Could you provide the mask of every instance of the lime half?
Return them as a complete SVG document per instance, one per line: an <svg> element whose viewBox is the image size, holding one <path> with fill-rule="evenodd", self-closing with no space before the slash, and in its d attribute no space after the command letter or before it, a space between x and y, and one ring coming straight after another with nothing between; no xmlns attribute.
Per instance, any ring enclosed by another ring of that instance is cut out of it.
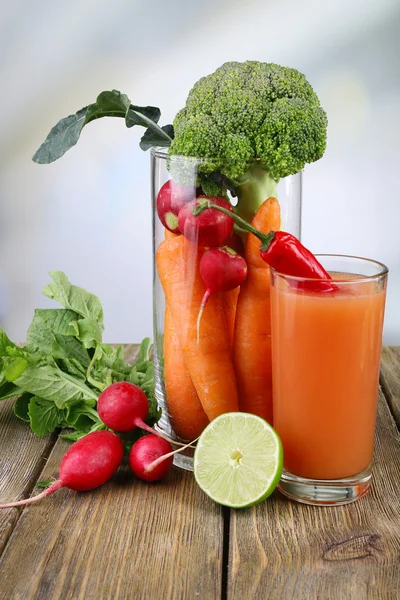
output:
<svg viewBox="0 0 400 600"><path fill-rule="evenodd" d="M281 441L277 433L263 418L247 413L235 412L221 415L212 421L203 432L198 441L194 456L194 475L197 483L204 492L217 503L234 508L245 508L263 501L274 491L281 477L283 465L283 453Z"/></svg>

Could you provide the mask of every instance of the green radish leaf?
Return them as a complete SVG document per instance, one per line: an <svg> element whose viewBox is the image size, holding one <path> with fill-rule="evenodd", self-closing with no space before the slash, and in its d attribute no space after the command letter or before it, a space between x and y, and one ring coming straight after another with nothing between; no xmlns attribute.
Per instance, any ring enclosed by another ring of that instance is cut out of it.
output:
<svg viewBox="0 0 400 600"><path fill-rule="evenodd" d="M66 440L74 442L77 441L88 434L90 432L86 430L79 430L75 431L74 431L60 435L59 437Z"/></svg>
<svg viewBox="0 0 400 600"><path fill-rule="evenodd" d="M35 352L45 355L50 355L57 359L74 359L87 367L90 361L90 358L86 349L82 343L74 337L75 333L75 328L72 324L79 320L79 316L75 311L64 309L36 309L33 320L27 332L27 344L26 348L31 352Z"/></svg>
<svg viewBox="0 0 400 600"><path fill-rule="evenodd" d="M23 421L30 422L29 411L29 405L32 395L28 393L24 393L18 397L15 403L13 408L14 410L14 414Z"/></svg>
<svg viewBox="0 0 400 600"><path fill-rule="evenodd" d="M31 427L35 434L39 436L42 436L53 431L63 423L66 411L58 408L57 407L54 402L35 396L31 398L28 409Z"/></svg>
<svg viewBox="0 0 400 600"><path fill-rule="evenodd" d="M146 336L142 341L140 345L139 354L138 360L136 364L139 364L143 362L148 362L150 359L150 351L152 346L152 342L150 338Z"/></svg>
<svg viewBox="0 0 400 600"><path fill-rule="evenodd" d="M87 350L82 342L77 338L70 336L64 336L55 334L55 339L51 347L51 355L56 359L64 359L69 361L73 361L80 366L82 371L90 364L90 357Z"/></svg>
<svg viewBox="0 0 400 600"><path fill-rule="evenodd" d="M4 376L7 381L13 382L21 376L25 372L28 367L28 361L24 358L18 357L10 361L9 361L4 371Z"/></svg>
<svg viewBox="0 0 400 600"><path fill-rule="evenodd" d="M103 329L103 310L99 298L86 290L70 283L66 275L60 271L51 271L50 274L54 282L49 284L43 289L43 294L55 300L65 308L73 311L77 313L82 317L97 322Z"/></svg>
<svg viewBox="0 0 400 600"><path fill-rule="evenodd" d="M103 327L98 323L92 319L81 319L72 323L74 328L77 339L83 343L84 347L88 349L92 348L96 348L97 344L101 344Z"/></svg>
<svg viewBox="0 0 400 600"><path fill-rule="evenodd" d="M40 395L41 398L54 402L57 408L62 409L72 404L83 401L90 406L95 406L98 395L82 381L62 371L56 366L49 365L44 365L28 367L21 376L14 381L21 389L34 395Z"/></svg>
<svg viewBox="0 0 400 600"><path fill-rule="evenodd" d="M157 423L160 419L162 415L162 409L158 405L157 401L153 393L148 392L147 394L149 405L149 412L147 417L145 421L150 427Z"/></svg>
<svg viewBox="0 0 400 600"><path fill-rule="evenodd" d="M151 125L146 131L144 135L143 135L139 144L140 148L145 151L151 148L156 146L163 147L168 147L170 146L174 136L174 131L172 125L168 125L161 127L157 125Z"/></svg>
<svg viewBox="0 0 400 600"><path fill-rule="evenodd" d="M73 358L71 359L57 359L56 362L58 367L63 371L85 382L86 380L86 365L82 365L80 362Z"/></svg>
<svg viewBox="0 0 400 600"><path fill-rule="evenodd" d="M44 328L50 330L54 335L73 336L74 334L74 330L70 323L80 318L79 316L75 311L67 309L36 309L34 312L34 317L27 333L27 342L32 335Z"/></svg>
<svg viewBox="0 0 400 600"><path fill-rule="evenodd" d="M158 422L162 414L162 409L158 407L157 401L155 397L154 388L155 383L154 376L154 363L148 359L150 359L150 352L152 344L150 338L144 338L141 343L138 360L134 366L132 367L128 376L127 381L139 386L145 393L148 399L149 405L149 413L145 422L151 426Z"/></svg>
<svg viewBox="0 0 400 600"><path fill-rule="evenodd" d="M65 419L65 427L72 427L79 430L88 430L93 426L93 422L98 424L102 423L96 410L90 407L86 403L80 402L82 403L75 404L67 408Z"/></svg>
<svg viewBox="0 0 400 600"><path fill-rule="evenodd" d="M65 308L73 311L83 318L71 322L76 337L83 342L85 348L95 348L97 344L101 342L103 327L103 310L99 298L86 290L77 286L72 285L64 273L60 271L52 271L50 274L53 279L53 283L49 284L43 289L43 293L47 296L55 300Z"/></svg>
<svg viewBox="0 0 400 600"><path fill-rule="evenodd" d="M88 430L78 430L60 435L61 438L64 439L75 442L85 436L89 433L100 430L105 430L106 426L102 423L96 423Z"/></svg>
<svg viewBox="0 0 400 600"><path fill-rule="evenodd" d="M16 348L16 345L12 342L9 339L2 327L0 325L0 356L4 357L8 355L7 350L12 347L12 348Z"/></svg>
<svg viewBox="0 0 400 600"><path fill-rule="evenodd" d="M0 385L0 401L8 399L17 396L22 393L21 392L22 390L17 386L14 383L3 380L1 384Z"/></svg>
<svg viewBox="0 0 400 600"><path fill-rule="evenodd" d="M94 373L96 377L98 371L107 372L113 381L118 380L118 381L125 380L131 370L132 366L125 362L123 346L113 347L107 344L102 344L101 348L102 350L102 354L100 360L94 365Z"/></svg>
<svg viewBox="0 0 400 600"><path fill-rule="evenodd" d="M26 338L27 344L27 349L32 352L37 352L41 350L45 353L49 352L56 335L61 335L71 337L75 335L75 331L71 323L79 319L79 315L75 311L64 309L36 309L34 313L33 319L28 329Z"/></svg>

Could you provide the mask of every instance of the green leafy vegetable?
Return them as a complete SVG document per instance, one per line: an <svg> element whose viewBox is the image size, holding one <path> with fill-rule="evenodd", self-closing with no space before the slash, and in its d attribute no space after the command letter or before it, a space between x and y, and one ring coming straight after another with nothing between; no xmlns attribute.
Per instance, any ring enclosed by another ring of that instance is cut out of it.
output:
<svg viewBox="0 0 400 600"><path fill-rule="evenodd" d="M89 428L91 429L84 429L80 430L78 429L74 431L60 435L61 438L66 440L75 442L80 439L86 435L95 431L102 430L106 429L106 426L102 422L96 423Z"/></svg>
<svg viewBox="0 0 400 600"><path fill-rule="evenodd" d="M47 309L37 309L27 333L27 344L21 348L9 340L4 330L0 326L0 400L15 397L14 412L17 417L30 423L31 428L39 437L60 428L66 428L74 430L63 435L64 439L77 440L90 432L105 428L98 415L96 408L98 396L107 386L117 381L130 381L143 389L149 401L149 414L146 422L152 426L162 416L154 395L154 365L150 359L151 341L148 337L142 342L137 363L133 365L125 361L123 346L114 347L102 342L103 312L99 298L85 290L71 284L65 274L54 270L51 274L53 281L43 289L45 295L58 301L65 308Z"/></svg>
<svg viewBox="0 0 400 600"><path fill-rule="evenodd" d="M71 285L65 274L59 271L52 271L50 274L55 281L44 288L43 293L50 298L54 299L58 302L65 308L77 313L81 318L72 320L69 324L73 329L78 340L82 341L86 348L92 348L101 342L102 332L104 328L103 323L103 312L101 304L98 297L77 286Z"/></svg>
<svg viewBox="0 0 400 600"><path fill-rule="evenodd" d="M15 385L12 383L7 381L3 381L0 386L0 401L3 400L16 396L20 393L20 389Z"/></svg>
<svg viewBox="0 0 400 600"><path fill-rule="evenodd" d="M25 358L17 357L12 360L8 362L6 367L4 371L4 375L5 379L9 382L13 382L20 377L21 377L28 367L28 362Z"/></svg>
<svg viewBox="0 0 400 600"><path fill-rule="evenodd" d="M42 436L53 431L63 423L65 416L65 410L60 410L54 402L35 396L30 399L28 411L31 427L35 434L39 436Z"/></svg>
<svg viewBox="0 0 400 600"><path fill-rule="evenodd" d="M192 184L195 175L197 187L207 196L236 196L235 213L250 222L265 199L276 194L280 179L299 172L308 164L320 159L325 152L327 135L327 116L315 91L304 75L295 69L276 64L257 61L234 62L230 61L223 64L212 73L200 78L190 90L185 105L176 115L172 125L159 126L160 110L154 107L140 107L131 105L128 97L116 90L101 92L95 103L60 121L52 130L33 158L37 162L49 163L60 157L78 140L82 127L91 120L104 116L124 116L127 127L138 125L147 128L139 143L143 151L155 146L169 147L167 167L173 180L183 186ZM179 161L173 160L178 155Z"/></svg>
<svg viewBox="0 0 400 600"><path fill-rule="evenodd" d="M81 365L88 366L90 362L90 358L87 350L83 345L80 340L74 337L76 331L72 323L78 321L79 315L75 312L71 310L55 309L36 309L33 320L27 332L27 346L30 350L38 353L51 355L57 359L77 360Z"/></svg>
<svg viewBox="0 0 400 600"><path fill-rule="evenodd" d="M62 371L58 367L48 364L46 365L34 365L25 369L21 375L13 380L16 385L23 390L51 401L60 409L82 400L91 406L95 405L97 400L97 396L96 392L79 379L72 376Z"/></svg>
<svg viewBox="0 0 400 600"><path fill-rule="evenodd" d="M128 128L138 125L146 128L146 132L142 138L141 145L142 149L147 149L153 146L170 146L173 136L173 129L172 125L161 127L157 124L161 114L159 109L151 106L143 107L132 105L128 97L116 90L101 92L95 102L81 109L76 113L60 120L51 130L46 139L33 156L33 161L42 164L51 163L64 155L66 151L75 145L79 139L83 127L95 119L106 117L123 117Z"/></svg>
<svg viewBox="0 0 400 600"><path fill-rule="evenodd" d="M14 412L17 417L27 422L30 422L29 409L29 405L32 395L28 393L24 393L19 396L14 404Z"/></svg>

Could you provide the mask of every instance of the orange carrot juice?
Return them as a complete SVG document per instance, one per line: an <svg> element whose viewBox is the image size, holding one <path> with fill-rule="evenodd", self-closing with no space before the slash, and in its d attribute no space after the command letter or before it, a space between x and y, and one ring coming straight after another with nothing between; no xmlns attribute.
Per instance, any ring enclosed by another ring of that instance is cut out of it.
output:
<svg viewBox="0 0 400 600"><path fill-rule="evenodd" d="M284 469L292 474L309 479L336 480L356 475L368 468L372 458L385 297L385 282L346 274L336 274L337 291L325 292L298 290L286 278L277 283L278 274L271 289L272 317L273 396L274 426L281 438L284 450Z"/></svg>

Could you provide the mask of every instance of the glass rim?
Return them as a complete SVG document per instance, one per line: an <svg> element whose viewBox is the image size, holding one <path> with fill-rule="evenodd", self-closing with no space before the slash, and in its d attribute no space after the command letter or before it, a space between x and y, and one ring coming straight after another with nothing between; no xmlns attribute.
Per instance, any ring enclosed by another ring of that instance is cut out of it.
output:
<svg viewBox="0 0 400 600"><path fill-rule="evenodd" d="M150 148L150 154L152 158L156 158L166 160L178 161L183 160L190 161L196 164L216 164L218 169L221 165L227 165L236 161L232 160L230 161L223 157L210 157L190 156L178 154L168 154L168 147L154 146ZM255 163L262 165L261 159L257 158L254 158L248 161L249 166ZM301 170L295 173L290 174L285 177L280 178L281 180L301 174L303 170ZM264 164L263 166L264 170L267 170Z"/></svg>
<svg viewBox="0 0 400 600"><path fill-rule="evenodd" d="M192 161L198 163L214 163L229 162L222 158L216 157L210 157L190 156L178 154L169 154L168 147L151 147L150 152L151 156L154 157L164 159L168 159L173 161L182 160Z"/></svg>
<svg viewBox="0 0 400 600"><path fill-rule="evenodd" d="M351 259L361 261L365 263L374 264L380 268L379 272L373 275L363 275L349 279L344 280L335 278L327 279L305 277L289 275L279 271L270 266L270 269L273 274L279 276L288 280L300 282L301 281L308 281L312 282L319 281L327 281L337 283L341 285L346 284L350 284L368 282L387 276L389 271L388 267L383 263L374 259L352 255L341 254L319 253L321 254L315 254L316 259L327 257L342 259Z"/></svg>

